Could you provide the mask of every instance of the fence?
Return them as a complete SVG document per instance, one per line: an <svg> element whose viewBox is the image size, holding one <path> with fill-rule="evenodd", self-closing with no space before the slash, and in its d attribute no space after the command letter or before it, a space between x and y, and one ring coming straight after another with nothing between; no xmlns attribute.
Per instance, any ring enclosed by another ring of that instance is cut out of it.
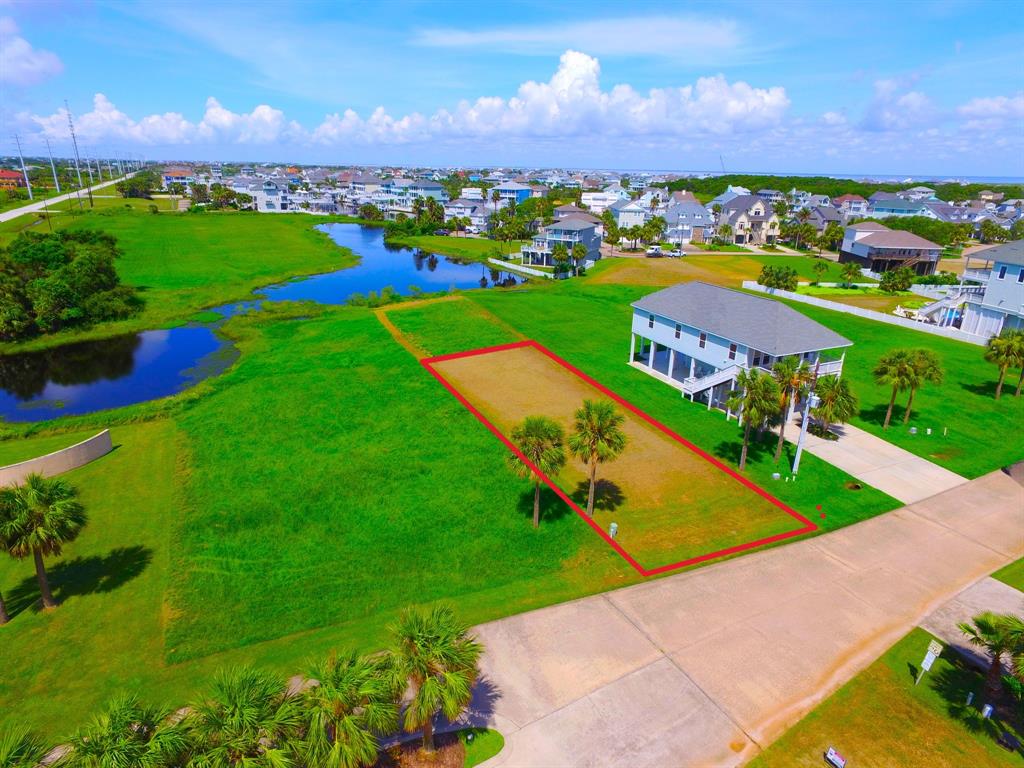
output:
<svg viewBox="0 0 1024 768"><path fill-rule="evenodd" d="M66 472L89 463L113 450L109 430L104 430L96 435L72 446L38 457L6 466L0 468L0 486L20 484L29 474L36 473L50 476Z"/></svg>
<svg viewBox="0 0 1024 768"><path fill-rule="evenodd" d="M556 274L536 269L511 262L506 261L493 257L489 257L488 262L504 269L524 273L533 276L541 277L549 279L562 279L568 276L564 273Z"/></svg>
<svg viewBox="0 0 1024 768"><path fill-rule="evenodd" d="M964 332L958 329L949 327L941 327L836 302L780 289L768 288L750 280L745 280L741 286L746 289L827 309L857 316L876 321L948 338L984 347L987 342L986 338Z"/></svg>

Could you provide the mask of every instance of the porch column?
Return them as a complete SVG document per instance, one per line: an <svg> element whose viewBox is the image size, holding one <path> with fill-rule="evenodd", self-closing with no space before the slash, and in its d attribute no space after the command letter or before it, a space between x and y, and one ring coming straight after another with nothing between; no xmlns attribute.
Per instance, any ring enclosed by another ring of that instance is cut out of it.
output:
<svg viewBox="0 0 1024 768"><path fill-rule="evenodd" d="M695 374L695 358L691 356L690 361L690 365L689 378L693 378Z"/></svg>
<svg viewBox="0 0 1024 768"><path fill-rule="evenodd" d="M668 372L668 376L671 380L673 374L675 359L675 351L673 348L669 348L670 355L669 360Z"/></svg>
<svg viewBox="0 0 1024 768"><path fill-rule="evenodd" d="M631 332L630 345L629 362L632 363L635 358L635 347L636 335Z"/></svg>
<svg viewBox="0 0 1024 768"><path fill-rule="evenodd" d="M657 343L651 340L650 355L649 354L648 366L653 370L655 366L655 355L656 351Z"/></svg>

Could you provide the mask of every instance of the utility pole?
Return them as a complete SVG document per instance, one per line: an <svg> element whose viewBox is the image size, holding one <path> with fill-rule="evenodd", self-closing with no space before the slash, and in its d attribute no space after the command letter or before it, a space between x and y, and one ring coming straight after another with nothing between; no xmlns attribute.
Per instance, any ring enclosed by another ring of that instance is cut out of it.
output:
<svg viewBox="0 0 1024 768"><path fill-rule="evenodd" d="M80 164L78 147L73 125L72 115L67 100L65 100L66 111L68 116L69 128L72 139L75 156L76 171L78 178L79 188L83 185L80 170ZM91 187L87 190L90 204L90 208L94 208Z"/></svg>
<svg viewBox="0 0 1024 768"><path fill-rule="evenodd" d="M56 194L60 194L61 190L56 172L51 148L47 137L45 141L47 149L56 190Z"/></svg>
<svg viewBox="0 0 1024 768"><path fill-rule="evenodd" d="M90 181L90 189L94 183L94 179L90 157L86 153L85 160Z"/></svg>
<svg viewBox="0 0 1024 768"><path fill-rule="evenodd" d="M23 157L19 137L15 133L14 137L17 144L20 162L23 175L30 200L34 199L32 190Z"/></svg>

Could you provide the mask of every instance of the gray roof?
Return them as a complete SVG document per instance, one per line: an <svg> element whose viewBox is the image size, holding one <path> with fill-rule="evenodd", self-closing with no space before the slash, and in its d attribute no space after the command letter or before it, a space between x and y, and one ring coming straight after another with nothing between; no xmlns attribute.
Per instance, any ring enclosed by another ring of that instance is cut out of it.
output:
<svg viewBox="0 0 1024 768"><path fill-rule="evenodd" d="M775 356L785 356L806 352L852 346L852 342L779 301L697 281L678 284L651 294L633 303L634 307L733 341Z"/></svg>
<svg viewBox="0 0 1024 768"><path fill-rule="evenodd" d="M1024 266L1024 240L1016 240L975 252L970 254L971 258L980 258L1008 264Z"/></svg>
<svg viewBox="0 0 1024 768"><path fill-rule="evenodd" d="M570 216L563 219L557 220L551 224L547 225L543 228L547 231L577 231L595 228L595 224L575 216Z"/></svg>

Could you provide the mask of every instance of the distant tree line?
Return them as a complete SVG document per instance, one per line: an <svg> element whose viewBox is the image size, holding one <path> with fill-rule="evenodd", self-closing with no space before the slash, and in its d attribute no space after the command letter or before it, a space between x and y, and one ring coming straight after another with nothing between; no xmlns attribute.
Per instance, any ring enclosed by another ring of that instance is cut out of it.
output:
<svg viewBox="0 0 1024 768"><path fill-rule="evenodd" d="M118 182L115 186L119 194L126 198L151 198L154 191L160 188L161 181L157 173L151 170L144 170L136 173L130 178Z"/></svg>
<svg viewBox="0 0 1024 768"><path fill-rule="evenodd" d="M142 303L134 288L122 285L113 263L120 254L114 237L104 232L86 230L81 232L25 233L18 236L9 247L0 249L0 339L13 340L102 321L128 317L140 311Z"/></svg>

